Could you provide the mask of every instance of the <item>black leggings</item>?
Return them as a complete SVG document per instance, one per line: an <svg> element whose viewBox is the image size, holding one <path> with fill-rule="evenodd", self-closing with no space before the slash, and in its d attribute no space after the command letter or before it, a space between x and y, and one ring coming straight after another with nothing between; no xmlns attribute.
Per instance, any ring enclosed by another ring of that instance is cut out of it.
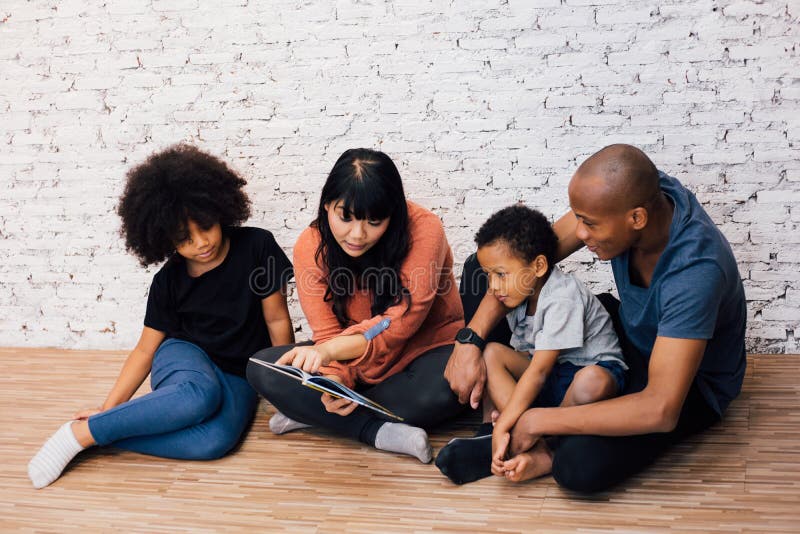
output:
<svg viewBox="0 0 800 534"><path fill-rule="evenodd" d="M428 429L459 414L463 409L444 378L443 372L452 350L452 344L427 351L412 362L402 371L386 379L379 384L358 389L359 393L384 406L404 419L404 423ZM269 370L263 366L249 362L247 369L247 378L251 385L279 411L288 417L299 422L330 429L341 435L373 445L379 428L387 421L371 410L359 407L347 417L327 412L320 400L321 394L301 385L298 381ZM261 360L274 362L295 345L285 345L259 351L254 357Z"/></svg>
<svg viewBox="0 0 800 534"><path fill-rule="evenodd" d="M689 436L705 429L719 421L720 417L704 400L696 385L693 384L682 409L676 428L672 432L616 437L585 435L562 436L554 440L553 476L558 484L573 491L592 492L604 490L639 472L653 462L673 445ZM619 302L608 293L597 296L611 316L630 370L624 394L641 391L647 384L647 360L628 341L621 326L618 312ZM486 291L486 281L474 254L465 262L461 288L467 324L470 320ZM511 333L503 320L488 338L508 345Z"/></svg>

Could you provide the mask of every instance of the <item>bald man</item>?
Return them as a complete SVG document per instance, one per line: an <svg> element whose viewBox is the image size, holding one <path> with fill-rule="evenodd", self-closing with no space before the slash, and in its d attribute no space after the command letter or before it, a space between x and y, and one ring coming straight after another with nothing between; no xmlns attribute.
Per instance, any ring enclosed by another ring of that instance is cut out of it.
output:
<svg viewBox="0 0 800 534"><path fill-rule="evenodd" d="M553 225L559 240L559 257L563 259L584 246L602 260L610 260L620 300L619 304L603 299L614 319L632 375L623 396L583 406L529 409L518 421L511 434L510 445L505 452L508 480L524 480L551 473L561 486L586 493L603 490L642 470L673 444L716 423L740 391L745 369L745 345L746 302L739 272L729 244L691 192L675 179L659 171L642 151L630 145L611 145L590 156L575 172L568 189L571 210ZM461 333L444 374L460 401L477 407L485 387L485 368L479 347L498 325L507 311L492 295L483 296L465 265L464 310L471 313L470 295L480 294L480 304L468 322L469 332ZM441 450L436 465L457 484L488 476L492 452L481 439L456 440ZM560 436L545 441L541 436Z"/></svg>

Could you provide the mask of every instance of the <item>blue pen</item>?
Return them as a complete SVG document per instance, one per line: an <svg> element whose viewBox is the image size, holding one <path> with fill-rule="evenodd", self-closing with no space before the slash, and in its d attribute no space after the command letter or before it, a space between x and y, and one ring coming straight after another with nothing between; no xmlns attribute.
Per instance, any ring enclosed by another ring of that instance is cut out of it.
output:
<svg viewBox="0 0 800 534"><path fill-rule="evenodd" d="M388 328L391 322L390 318L385 318L375 325L369 329L363 334L367 341L371 340Z"/></svg>

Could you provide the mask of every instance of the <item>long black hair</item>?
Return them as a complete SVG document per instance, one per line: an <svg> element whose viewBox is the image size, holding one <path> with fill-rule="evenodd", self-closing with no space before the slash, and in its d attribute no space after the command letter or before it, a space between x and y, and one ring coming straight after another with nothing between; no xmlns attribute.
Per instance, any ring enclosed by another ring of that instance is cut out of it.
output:
<svg viewBox="0 0 800 534"><path fill-rule="evenodd" d="M371 312L373 316L381 314L388 308L405 300L410 307L410 294L400 279L400 268L410 249L408 211L401 177L393 161L383 152L362 148L346 150L334 164L322 189L317 218L312 224L321 233L321 241L314 258L328 276L324 300L332 302L332 309L342 327L352 323L346 312L347 303L356 290L369 290L372 295ZM359 258L350 257L336 241L328 223L327 204L331 209L340 201L346 217L374 220L390 219L387 230L373 247Z"/></svg>

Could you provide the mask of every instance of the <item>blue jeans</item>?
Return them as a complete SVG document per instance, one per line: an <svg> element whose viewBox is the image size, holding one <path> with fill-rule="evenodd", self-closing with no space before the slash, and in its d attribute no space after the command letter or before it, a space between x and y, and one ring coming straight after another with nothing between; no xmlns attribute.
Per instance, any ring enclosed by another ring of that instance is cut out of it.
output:
<svg viewBox="0 0 800 534"><path fill-rule="evenodd" d="M168 338L160 346L154 356L151 373L151 393L119 405L88 419L89 429L98 445L112 445L118 448L161 457L196 460L208 460L222 457L236 446L253 418L258 400L257 395L244 378L222 372L201 348L189 342Z"/></svg>

